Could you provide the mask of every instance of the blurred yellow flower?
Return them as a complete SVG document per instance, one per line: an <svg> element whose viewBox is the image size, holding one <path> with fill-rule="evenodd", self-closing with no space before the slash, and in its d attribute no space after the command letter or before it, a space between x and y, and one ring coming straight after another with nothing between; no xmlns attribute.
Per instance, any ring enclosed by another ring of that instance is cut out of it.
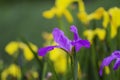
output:
<svg viewBox="0 0 120 80"><path fill-rule="evenodd" d="M120 25L120 9L116 7L112 8L108 11L108 12L110 16L110 20L111 28L111 38L114 38L117 34L117 30Z"/></svg>
<svg viewBox="0 0 120 80"><path fill-rule="evenodd" d="M73 22L73 18L68 9L67 9L70 5L71 4L74 2L79 1L77 0L56 0L55 2L55 6L53 7L49 10L43 12L43 16L48 19L50 19L54 17L56 15L58 18L62 16L63 14L65 16L69 23L70 21L70 23Z"/></svg>
<svg viewBox="0 0 120 80"><path fill-rule="evenodd" d="M42 36L45 41L46 42L42 45L45 46L50 45L51 44L53 40L53 36L52 33L44 32L43 31Z"/></svg>
<svg viewBox="0 0 120 80"><path fill-rule="evenodd" d="M15 52L19 51L19 49L23 50L24 56L26 59L27 60L29 61L33 59L34 58L33 54L26 44L23 43L18 41L12 41L6 45L5 50L9 55L13 55ZM30 44L31 47L36 53L38 49L37 46L31 43Z"/></svg>
<svg viewBox="0 0 120 80"><path fill-rule="evenodd" d="M81 19L81 22L85 24L89 24L90 21L94 19L97 20L101 19L104 13L104 11L105 11L103 7L98 8L98 9L90 14L87 14L86 9L85 11L85 6L83 0L79 0L78 2L79 8L79 13L77 15L79 19L80 21Z"/></svg>
<svg viewBox="0 0 120 80"><path fill-rule="evenodd" d="M107 75L111 73L110 72L109 66L105 66L105 72Z"/></svg>
<svg viewBox="0 0 120 80"><path fill-rule="evenodd" d="M105 29L96 28L95 31L96 34L100 40L104 40L106 35L106 33Z"/></svg>
<svg viewBox="0 0 120 80"><path fill-rule="evenodd" d="M78 2L79 12L77 15L79 19L80 20L82 20L80 21L86 24L88 24L89 20L88 19L88 14L86 13L85 6L83 0L79 0Z"/></svg>
<svg viewBox="0 0 120 80"><path fill-rule="evenodd" d="M95 36L99 36L97 37L101 40L104 40L105 39L106 33L105 29L96 28L95 30L85 30L83 33L84 36L87 37L88 40L92 43Z"/></svg>
<svg viewBox="0 0 120 80"><path fill-rule="evenodd" d="M39 76L39 75L37 71L32 71L32 75L36 80Z"/></svg>
<svg viewBox="0 0 120 80"><path fill-rule="evenodd" d="M102 24L104 28L107 28L108 24L109 24L110 18L109 14L108 14L106 10L103 14L103 20Z"/></svg>
<svg viewBox="0 0 120 80"><path fill-rule="evenodd" d="M24 55L27 61L28 60L29 61L33 59L34 57L33 53L31 51L28 47L27 45L23 44L25 46L20 46L20 47L23 51ZM37 52L38 49L37 46L31 43L30 44L30 45L33 51Z"/></svg>
<svg viewBox="0 0 120 80"><path fill-rule="evenodd" d="M12 41L8 44L7 45L5 48L5 50L8 54L9 52L9 55L13 55L18 49L19 47L18 42L14 41Z"/></svg>
<svg viewBox="0 0 120 80"><path fill-rule="evenodd" d="M95 34L93 30L85 30L83 33L83 34L92 44L93 41L93 37L94 39Z"/></svg>
<svg viewBox="0 0 120 80"><path fill-rule="evenodd" d="M102 7L98 8L95 12L91 13L88 17L90 17L88 19L90 20L95 19L96 20L100 20L101 19L103 15L105 10L103 9L105 8Z"/></svg>
<svg viewBox="0 0 120 80"><path fill-rule="evenodd" d="M1 80L7 80L8 72L9 71L5 70L1 73Z"/></svg>
<svg viewBox="0 0 120 80"><path fill-rule="evenodd" d="M9 67L4 70L3 71L1 74L1 80L7 80L7 77L10 75L18 79L22 78L21 77L21 72L20 67L15 64L11 64Z"/></svg>
<svg viewBox="0 0 120 80"><path fill-rule="evenodd" d="M43 31L42 36L46 41L53 40L53 36L52 33L44 32Z"/></svg>
<svg viewBox="0 0 120 80"><path fill-rule="evenodd" d="M62 49L56 48L54 50L50 51L50 52L49 56L52 61L53 61L54 65L54 67L57 73L65 73L67 68L67 62L66 55L66 51L65 53ZM61 65L62 65L62 66L61 67Z"/></svg>
<svg viewBox="0 0 120 80"><path fill-rule="evenodd" d="M114 7L112 8L111 8L107 11L104 12L103 21L103 27L106 28L107 28L107 27L110 22L110 27L111 29L110 34L111 38L114 38L117 34L117 30L120 25L120 14L119 16L120 12L120 8Z"/></svg>

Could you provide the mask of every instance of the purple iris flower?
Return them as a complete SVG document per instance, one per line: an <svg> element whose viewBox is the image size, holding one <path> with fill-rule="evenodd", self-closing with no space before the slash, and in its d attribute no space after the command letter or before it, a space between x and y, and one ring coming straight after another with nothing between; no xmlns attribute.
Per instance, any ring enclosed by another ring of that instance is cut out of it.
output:
<svg viewBox="0 0 120 80"><path fill-rule="evenodd" d="M45 56L47 52L53 50L55 48L60 48L68 52L69 53L71 53L72 49L72 47L75 47L76 52L78 52L82 46L83 47L89 48L90 46L90 42L87 40L83 40L79 37L77 28L73 25L70 27L70 31L74 33L74 39L73 40L69 40L64 34L64 32L57 28L54 28L52 33L53 35L54 41L58 44L55 46L49 46L41 48L38 50L39 56Z"/></svg>
<svg viewBox="0 0 120 80"><path fill-rule="evenodd" d="M117 70L120 65L120 51L114 51L111 55L105 58L104 59L102 62L102 63L100 67L100 71L99 72L100 76L102 76L102 71L104 67L104 66L108 66L112 61L116 59L116 61L113 67L114 70Z"/></svg>

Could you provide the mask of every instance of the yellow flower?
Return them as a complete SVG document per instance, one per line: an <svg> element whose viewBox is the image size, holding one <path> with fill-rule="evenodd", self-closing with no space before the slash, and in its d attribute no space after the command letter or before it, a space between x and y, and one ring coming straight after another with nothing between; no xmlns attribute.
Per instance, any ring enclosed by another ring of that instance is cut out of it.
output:
<svg viewBox="0 0 120 80"><path fill-rule="evenodd" d="M98 8L95 12L91 13L88 17L89 20L95 19L96 20L100 20L102 18L104 11L105 11L103 7L99 7L101 8Z"/></svg>
<svg viewBox="0 0 120 80"><path fill-rule="evenodd" d="M120 9L116 7L112 8L108 11L108 12L110 16L110 20L111 28L111 38L114 38L117 34L117 30L120 25Z"/></svg>
<svg viewBox="0 0 120 80"><path fill-rule="evenodd" d="M96 28L95 31L96 34L100 40L104 40L106 35L106 33L105 29Z"/></svg>
<svg viewBox="0 0 120 80"><path fill-rule="evenodd" d="M52 40L53 38L52 33L44 32L43 31L42 36L46 41Z"/></svg>
<svg viewBox="0 0 120 80"><path fill-rule="evenodd" d="M81 12L77 14L79 20L81 20L81 22L85 24L89 24L88 16L86 12Z"/></svg>
<svg viewBox="0 0 120 80"><path fill-rule="evenodd" d="M54 17L55 13L55 8L54 7L50 9L51 10L45 11L43 13L43 17L48 18L46 19L50 19Z"/></svg>
<svg viewBox="0 0 120 80"><path fill-rule="evenodd" d="M116 27L120 26L120 9L116 7L112 8L108 11L108 12L110 16L111 24L115 27Z"/></svg>
<svg viewBox="0 0 120 80"><path fill-rule="evenodd" d="M44 37L45 43L43 45L45 46L50 45L53 40L53 36L52 33L44 32L42 34L43 39Z"/></svg>
<svg viewBox="0 0 120 80"><path fill-rule="evenodd" d="M18 41L12 41L9 43L8 44L5 48L5 50L9 55L13 55L16 51L19 51L19 49L23 50L24 56L26 59L27 60L29 61L33 59L34 58L33 54L26 44L23 43ZM36 52L38 50L37 46L31 43L30 44L31 48Z"/></svg>
<svg viewBox="0 0 120 80"><path fill-rule="evenodd" d="M77 15L79 19L80 20L82 20L80 21L86 24L90 23L89 22L88 18L88 14L86 13L85 6L83 0L79 0L78 3L79 9L79 13Z"/></svg>
<svg viewBox="0 0 120 80"><path fill-rule="evenodd" d="M102 23L104 28L108 28L107 27L109 23L110 19L109 13L108 15L107 11L104 11L103 16L103 22Z"/></svg>
<svg viewBox="0 0 120 80"><path fill-rule="evenodd" d="M36 79L40 76L39 75L37 71L33 71L31 72L33 77Z"/></svg>
<svg viewBox="0 0 120 80"><path fill-rule="evenodd" d="M87 14L86 9L85 11L85 6L83 0L79 0L78 2L79 8L79 13L77 15L79 19L80 21L81 19L81 22L85 24L89 24L90 21L94 19L97 20L101 19L105 10L104 9L103 7L98 8L96 11L91 13L92 14Z"/></svg>
<svg viewBox="0 0 120 80"><path fill-rule="evenodd" d="M5 50L8 54L9 52L9 55L13 55L18 49L19 47L18 42L14 41L11 41L10 43L6 45Z"/></svg>
<svg viewBox="0 0 120 80"><path fill-rule="evenodd" d="M14 64L13 64L11 65L10 65L9 69L8 67L9 74L14 75L12 76L16 77L20 78L21 76L21 72L20 67Z"/></svg>
<svg viewBox="0 0 120 80"><path fill-rule="evenodd" d="M120 12L120 9L116 7L112 7L114 8L111 8L107 11L104 12L103 21L103 27L106 28L107 28L109 22L110 24L111 31L110 34L111 38L114 38L117 34L117 30L120 25L120 14L119 16Z"/></svg>
<svg viewBox="0 0 120 80"><path fill-rule="evenodd" d="M85 30L83 33L84 36L87 37L87 38L92 44L93 40L93 39L95 35L95 34L93 30Z"/></svg>
<svg viewBox="0 0 120 80"><path fill-rule="evenodd" d="M9 67L4 70L1 74L1 80L7 80L7 77L10 75L18 79L22 78L21 77L21 72L20 67L15 64L11 64Z"/></svg>
<svg viewBox="0 0 120 80"><path fill-rule="evenodd" d="M58 18L62 16L63 14L65 16L69 23L70 21L70 23L74 21L73 20L72 16L67 8L69 7L69 5L78 0L56 0L55 2L55 6L51 8L51 9L44 12L43 11L43 16L48 19L50 19L54 17L56 15Z"/></svg>
<svg viewBox="0 0 120 80"><path fill-rule="evenodd" d="M19 47L23 50L24 56L26 59L27 60L29 61L33 59L34 57L33 53L31 51L28 47L28 46L22 43L24 45ZM38 49L34 44L30 43L30 45L33 51L37 51Z"/></svg>
<svg viewBox="0 0 120 80"><path fill-rule="evenodd" d="M67 68L67 64L66 53L62 50L58 48L53 49L55 50L50 51L50 52L49 56L52 61L53 61L54 65L54 67L57 73L65 73Z"/></svg>
<svg viewBox="0 0 120 80"><path fill-rule="evenodd" d="M105 72L107 75L111 73L110 72L109 66L105 66Z"/></svg>
<svg viewBox="0 0 120 80"><path fill-rule="evenodd" d="M8 72L9 71L5 70L1 73L1 80L7 80Z"/></svg>
<svg viewBox="0 0 120 80"><path fill-rule="evenodd" d="M83 33L83 35L87 37L88 40L92 43L95 36L99 36L97 37L101 40L104 40L106 35L106 31L103 29L97 28L94 30L85 30Z"/></svg>

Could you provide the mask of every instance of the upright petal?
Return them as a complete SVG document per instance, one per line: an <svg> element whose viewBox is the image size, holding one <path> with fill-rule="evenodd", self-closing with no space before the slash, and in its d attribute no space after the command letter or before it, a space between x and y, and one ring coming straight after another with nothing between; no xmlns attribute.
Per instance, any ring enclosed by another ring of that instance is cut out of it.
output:
<svg viewBox="0 0 120 80"><path fill-rule="evenodd" d="M59 44L58 45L59 47L64 49L69 52L70 51L72 47L71 42L71 40L70 40L65 36L63 31L62 31L57 28L55 28L52 33L54 38L55 42Z"/></svg>
<svg viewBox="0 0 120 80"><path fill-rule="evenodd" d="M112 59L113 61L116 57L112 55L106 58L105 57L103 61L102 62L102 63L100 67L100 71L99 72L100 76L102 76L102 71L105 65L106 66L107 66L111 63Z"/></svg>
<svg viewBox="0 0 120 80"><path fill-rule="evenodd" d="M40 56L45 56L47 52L52 50L57 46L49 46L41 48L38 50L39 57Z"/></svg>
<svg viewBox="0 0 120 80"><path fill-rule="evenodd" d="M90 46L90 42L87 40L78 40L80 41L73 42L73 44L75 47L76 51L79 51L81 47L84 47L89 48Z"/></svg>
<svg viewBox="0 0 120 80"><path fill-rule="evenodd" d="M70 31L74 33L74 40L76 41L80 39L79 36L77 28L73 25L70 27Z"/></svg>

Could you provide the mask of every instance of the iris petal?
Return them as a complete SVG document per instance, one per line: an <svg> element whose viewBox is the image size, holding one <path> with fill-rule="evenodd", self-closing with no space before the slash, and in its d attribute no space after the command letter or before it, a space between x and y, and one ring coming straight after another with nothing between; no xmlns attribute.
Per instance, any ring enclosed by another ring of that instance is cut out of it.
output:
<svg viewBox="0 0 120 80"><path fill-rule="evenodd" d="M70 40L65 36L63 31L62 31L57 28L55 28L52 33L54 38L55 42L59 44L58 46L61 48L62 48L69 52L71 49L72 45L71 44L71 40Z"/></svg>
<svg viewBox="0 0 120 80"><path fill-rule="evenodd" d="M90 46L90 42L87 40L78 40L80 41L73 42L73 44L75 47L76 51L78 51L83 47L89 48Z"/></svg>
<svg viewBox="0 0 120 80"><path fill-rule="evenodd" d="M116 70L117 70L120 65L120 59L118 58L115 63L113 69Z"/></svg>
<svg viewBox="0 0 120 80"><path fill-rule="evenodd" d="M57 46L49 46L41 48L38 50L39 57L40 56L45 56L47 52L52 50Z"/></svg>
<svg viewBox="0 0 120 80"><path fill-rule="evenodd" d="M111 56L104 58L104 61L103 59L102 63L100 67L100 71L99 72L100 76L102 76L102 71L104 67L104 66L108 66L111 62L111 61L115 59L116 57L111 55Z"/></svg>
<svg viewBox="0 0 120 80"><path fill-rule="evenodd" d="M70 31L74 33L74 40L76 41L80 39L77 28L73 25L70 27Z"/></svg>
<svg viewBox="0 0 120 80"><path fill-rule="evenodd" d="M117 57L115 58L120 58L120 51L117 50L113 52L112 55L113 56Z"/></svg>

